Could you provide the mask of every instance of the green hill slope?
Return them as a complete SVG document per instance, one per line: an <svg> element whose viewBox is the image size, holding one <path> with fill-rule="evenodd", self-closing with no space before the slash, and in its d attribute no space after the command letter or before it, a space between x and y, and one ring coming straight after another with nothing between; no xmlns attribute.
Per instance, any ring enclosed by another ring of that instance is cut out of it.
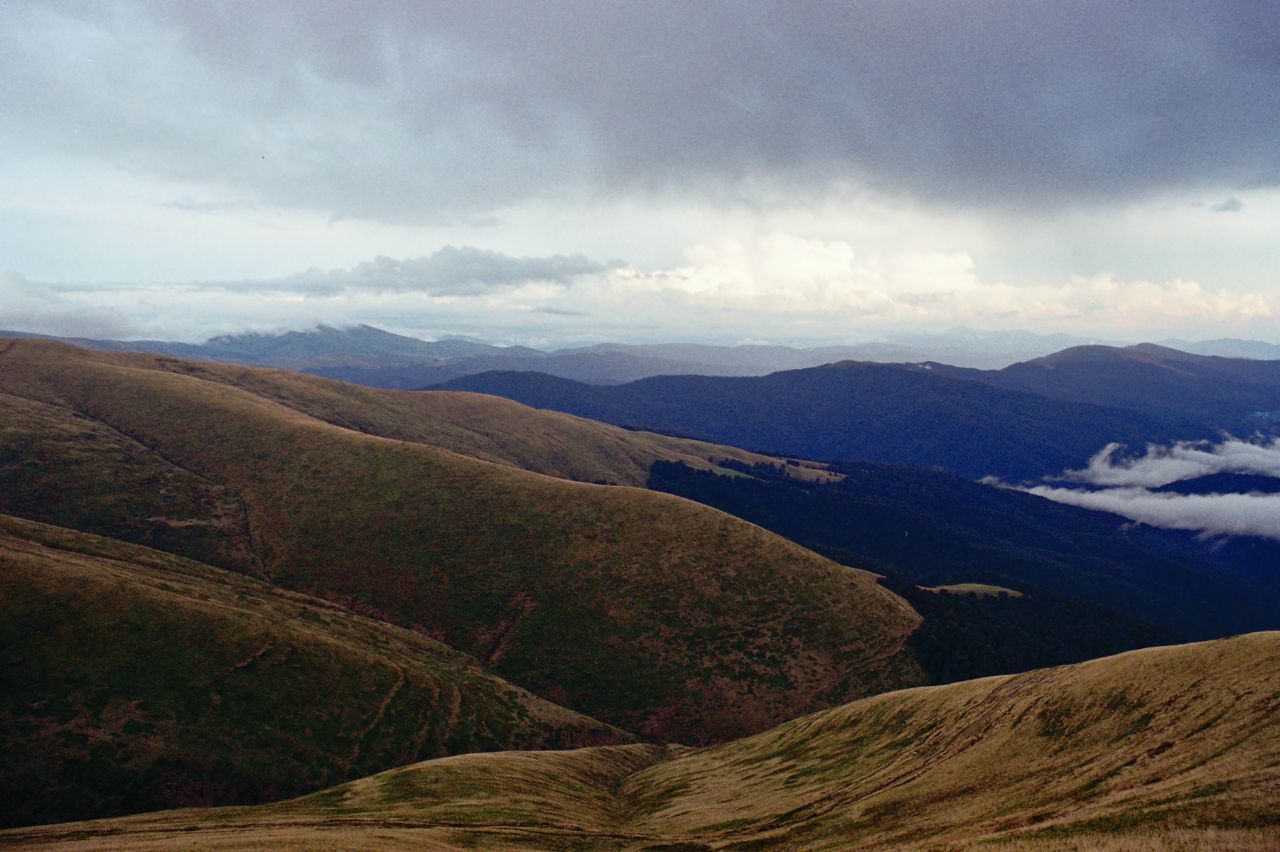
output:
<svg viewBox="0 0 1280 852"><path fill-rule="evenodd" d="M418 630L478 657L497 673L551 700L652 738L702 742L741 736L816 709L919 681L923 674L903 644L920 619L905 601L879 586L871 575L837 565L755 526L683 499L637 489L580 484L470 458L420 443L381 437L321 420L279 401L281 376L233 368L248 377L231 385L202 365L145 356L93 353L44 342L19 341L0 351L0 390L13 405L43 419L28 429L8 429L6 446L44 446L49 459L6 448L0 466L0 509L47 521L43 513L59 513L59 523L138 540L224 566L251 570L281 586L322 596ZM98 482L99 491L128 495L118 502L68 494L65 481ZM49 444L53 428L97 433L109 452L99 453L75 437ZM22 502L31 488L69 495L65 500ZM188 527L201 530L213 543L186 541ZM298 386L341 388L316 378ZM117 474L117 461L126 457L138 463Z"/></svg>
<svg viewBox="0 0 1280 852"><path fill-rule="evenodd" d="M336 846L367 848L794 849L953 847L993 841L1019 848L1057 842L1064 848L1276 848L1280 827L1280 633L1264 633L1198 644L1150 649L1066 667L881 695L806 717L742 741L700 750L637 745L564 752L467 755L398 769L292 801L259 807L177 812L3 834L0 841L71 847L108 843L119 850L159 848L179 842L209 848Z"/></svg>
<svg viewBox="0 0 1280 852"><path fill-rule="evenodd" d="M476 750L558 747L628 741L628 735L534 697L482 670L473 660L430 639L246 577L118 541L0 516L0 745L0 822L11 825L84 818L176 806L258 802L297 794L415 760Z"/></svg>

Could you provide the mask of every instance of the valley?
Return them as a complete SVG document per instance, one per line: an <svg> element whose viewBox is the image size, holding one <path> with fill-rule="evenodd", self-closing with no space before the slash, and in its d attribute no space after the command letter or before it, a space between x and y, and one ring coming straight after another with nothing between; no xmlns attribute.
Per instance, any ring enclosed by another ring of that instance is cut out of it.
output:
<svg viewBox="0 0 1280 852"><path fill-rule="evenodd" d="M298 799L260 807L185 811L0 834L0 842L38 843L49 848L86 848L106 842L118 849L158 849L172 842L227 849L249 843L270 849L320 843L358 844L363 848L464 847L619 849L931 848L993 842L1022 849L1055 843L1102 849L1186 843L1265 848L1280 840L1273 803L1280 792L1280 729L1274 723L1280 696L1280 633L1262 633L1194 645L1148 649L1073 666L882 695L802 718L744 740L699 750L643 745L456 757L405 767Z"/></svg>
<svg viewBox="0 0 1280 852"><path fill-rule="evenodd" d="M165 848L178 837L198 847L322 844L628 848L905 847L943 843L1169 843L1182 836L1266 845L1275 834L1270 803L1280 770L1271 724L1280 705L1277 629L1280 595L1271 542L1243 540L1213 544L915 466L776 455L613 425L469 391L395 392L286 371L123 352L102 352L27 338L0 351L0 574L7 658L0 741L22 757L0 774L8 825L0 844ZM823 400L806 372L765 377ZM841 393L880 397L858 384Z"/></svg>

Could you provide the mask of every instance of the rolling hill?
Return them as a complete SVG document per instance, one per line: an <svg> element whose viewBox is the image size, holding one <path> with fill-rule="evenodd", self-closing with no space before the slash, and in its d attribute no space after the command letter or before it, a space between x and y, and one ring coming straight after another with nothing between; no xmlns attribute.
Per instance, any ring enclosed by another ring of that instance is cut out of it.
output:
<svg viewBox="0 0 1280 852"><path fill-rule="evenodd" d="M181 806L256 803L296 795L420 759L480 750L559 747L626 742L633 737L537 698L484 671L475 661L431 639L250 578L138 546L0 515L0 737L0 823L8 826L99 817Z"/></svg>
<svg viewBox="0 0 1280 852"><path fill-rule="evenodd" d="M1206 428L1248 435L1256 429L1273 429L1280 418L1280 361L1197 355L1150 343L1126 347L1092 346L1073 347L1048 356L989 371L930 365L933 369L953 377L980 382L997 388L1027 392L1062 400L1128 409L1195 422Z"/></svg>
<svg viewBox="0 0 1280 852"><path fill-rule="evenodd" d="M747 378L662 376L610 387L589 386L536 373L488 373L443 383L439 389L474 391L502 396L538 408L557 410L619 425L699 438L774 454L830 461L867 461L942 468L973 479L992 474L1010 480L1032 479L1082 465L1109 441L1133 444L1212 436L1203 420L1164 416L1046 397L1021 390L1000 388L916 366L843 362L820 367Z"/></svg>
<svg viewBox="0 0 1280 852"><path fill-rule="evenodd" d="M1059 844L1065 848L1274 848L1280 838L1276 807L1280 786L1280 633L1263 633L1199 644L1148 649L1062 668L885 694L808 716L738 742L697 750L648 745L616 746L567 752L466 755L400 768L299 799L251 808L178 811L99 822L5 832L0 842L58 848L156 849L179 843L204 848L280 847L441 848L741 849L934 848L995 842L1014 849Z"/></svg>
<svg viewBox="0 0 1280 852"><path fill-rule="evenodd" d="M143 543L267 579L279 587L315 594L439 639L482 660L491 671L555 702L654 739L705 742L740 736L821 707L920 681L924 676L904 642L921 620L908 604L866 573L837 565L754 525L680 498L639 489L572 482L391 435L410 429L437 430L429 422L402 424L390 412L493 404L438 394L409 398L285 374L209 366L162 357L90 352L43 341L0 342L0 400L27 419L5 419L0 457L0 511ZM381 394L390 401L358 423L341 403L345 394ZM487 443L496 458L506 453L498 427L491 433L466 433L456 441ZM547 444L603 433L625 445L618 431L582 425ZM67 499L30 499L39 491ZM534 417L538 424L579 422Z"/></svg>

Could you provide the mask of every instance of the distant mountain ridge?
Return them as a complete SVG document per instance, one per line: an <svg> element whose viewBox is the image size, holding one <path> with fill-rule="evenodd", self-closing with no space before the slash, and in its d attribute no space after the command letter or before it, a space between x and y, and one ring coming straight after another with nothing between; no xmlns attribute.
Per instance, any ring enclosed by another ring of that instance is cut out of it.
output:
<svg viewBox="0 0 1280 852"><path fill-rule="evenodd" d="M1157 341L1164 346L1195 354L1204 355L1265 360L1280 360L1280 343L1269 343L1260 341L1231 338L1221 338L1204 341L1195 341L1176 339Z"/></svg>
<svg viewBox="0 0 1280 852"><path fill-rule="evenodd" d="M927 367L844 362L820 367L753 377L664 376L613 386L593 386L535 373L488 373L447 382L440 389L477 391L506 397L534 407L551 409L620 425L709 440L769 453L828 461L869 461L943 468L972 478L993 475L1012 480L1032 479L1082 465L1107 441L1141 444L1153 440L1208 437L1214 433L1197 421L1055 399L1023 391L999 388Z"/></svg>
<svg viewBox="0 0 1280 852"><path fill-rule="evenodd" d="M1280 362L1193 355L1148 343L1127 347L1081 346L995 371L955 367L941 363L881 364L848 361L756 377L664 376L602 388L535 372L494 372L454 379L437 387L497 394L535 407L557 410L629 427L649 429L780 454L830 461L871 461L941 468L974 478L990 475L1013 480L1036 479L1079 467L1109 442L1132 446L1216 438L1223 432L1244 436L1280 431Z"/></svg>
<svg viewBox="0 0 1280 852"><path fill-rule="evenodd" d="M500 346L462 337L427 341L364 325L337 328L323 325L304 331L220 335L202 343L143 340L129 341L68 338L0 330L0 337L53 339L100 351L139 351L185 358L287 368L377 387L415 389L490 370L535 371L592 384L617 384L657 375L700 375L753 376L847 360L887 363L939 362L969 368L994 369L1090 342L1066 335L1039 335L1026 332L974 332L961 330L935 334L902 334L877 342L802 348L774 345L713 345L693 343L628 344L608 343L543 350L522 346ZM1246 341L1208 341L1203 346L1240 345L1264 352L1271 344Z"/></svg>
<svg viewBox="0 0 1280 852"><path fill-rule="evenodd" d="M1280 420L1280 362L1194 354L1151 343L1125 347L1093 346L1076 347L994 371L973 370L939 364L919 365L922 369L999 388L1027 392L1061 400L1128 409L1185 419L1211 428L1246 434Z"/></svg>

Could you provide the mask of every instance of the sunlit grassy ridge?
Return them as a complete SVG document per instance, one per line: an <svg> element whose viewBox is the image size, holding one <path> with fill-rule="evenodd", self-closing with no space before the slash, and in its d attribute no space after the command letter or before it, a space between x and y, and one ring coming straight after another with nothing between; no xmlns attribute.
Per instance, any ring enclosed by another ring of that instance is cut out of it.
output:
<svg viewBox="0 0 1280 852"><path fill-rule="evenodd" d="M533 696L486 672L465 655L413 632L357 616L341 608L232 573L115 540L0 516L0 647L4 648L0 696L0 821L12 825L195 804L257 802L292 795L423 758L477 750L555 747L628 741L630 736Z"/></svg>
<svg viewBox="0 0 1280 852"><path fill-rule="evenodd" d="M907 604L862 572L846 569L747 523L679 498L641 490L574 483L470 458L415 442L378 437L326 422L280 402L283 374L264 374L270 396L205 376L210 368L146 356L109 355L41 342L18 342L0 353L0 392L42 404L70 420L96 422L153 455L155 466L174 466L215 492L235 495L258 570L281 586L314 592L427 633L484 660L494 671L545 697L647 736L705 742L749 733L814 709L918 681L922 673L902 644L920 620ZM109 480L112 469L88 453L57 464ZM101 525L127 528L131 514L97 502L87 507ZM43 470L9 467L8 489L42 481ZM342 387L309 378L296 388Z"/></svg>
<svg viewBox="0 0 1280 852"><path fill-rule="evenodd" d="M467 755L401 768L296 800L252 808L176 812L0 835L0 841L157 849L176 842L204 847L340 845L368 848L485 846L560 849L938 848L992 841L1021 849L1049 844L1062 848L1275 848L1280 831L1280 632L1181 646L1151 649L1066 667L881 695L802 718L741 741L698 750L639 745L564 752Z"/></svg>
<svg viewBox="0 0 1280 852"><path fill-rule="evenodd" d="M376 436L426 444L475 458L578 481L644 486L654 460L679 461L701 469L727 459L747 464L762 463L776 464L779 460L731 447L625 429L552 411L540 411L499 397L463 392L402 393L337 382L296 372L246 368L234 365L184 361L164 357L131 359L131 366L175 372L238 388L335 425ZM793 476L823 478L822 466L808 463L785 468Z"/></svg>

